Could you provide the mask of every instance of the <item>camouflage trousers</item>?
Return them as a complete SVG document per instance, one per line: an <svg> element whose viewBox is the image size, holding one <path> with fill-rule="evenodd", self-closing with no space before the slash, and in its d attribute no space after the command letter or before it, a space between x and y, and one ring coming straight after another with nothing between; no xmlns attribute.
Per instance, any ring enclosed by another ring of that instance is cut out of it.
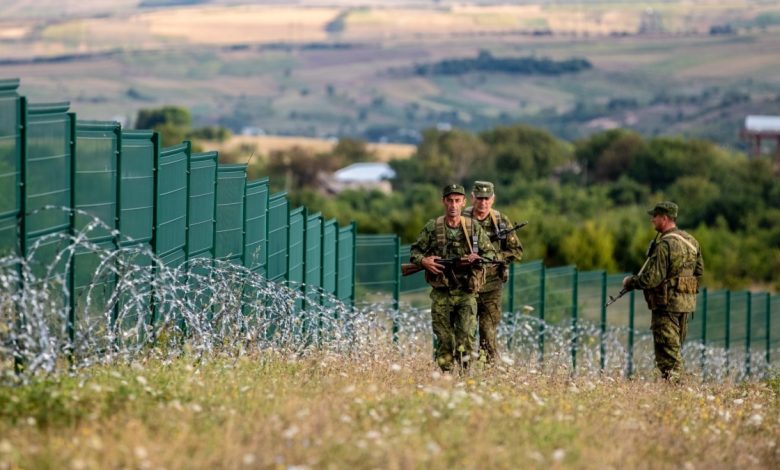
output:
<svg viewBox="0 0 780 470"><path fill-rule="evenodd" d="M655 362L663 378L675 382L679 382L683 369L683 363L681 353L681 348L687 334L688 320L688 313L672 312L661 310L653 310L651 320L651 329L654 341Z"/></svg>
<svg viewBox="0 0 780 470"><path fill-rule="evenodd" d="M462 291L436 288L431 291L430 297L432 301L431 313L432 317L432 329L437 341L435 351L435 359L440 368L444 371L452 371L457 363L461 368L466 368L473 352L476 333L476 296Z"/></svg>
<svg viewBox="0 0 780 470"><path fill-rule="evenodd" d="M502 316L502 302L503 284L497 289L492 290L485 292L480 292L477 301L477 315L478 323L480 352L485 355L486 361L493 364L499 357L497 340L496 338L498 325L500 324Z"/></svg>

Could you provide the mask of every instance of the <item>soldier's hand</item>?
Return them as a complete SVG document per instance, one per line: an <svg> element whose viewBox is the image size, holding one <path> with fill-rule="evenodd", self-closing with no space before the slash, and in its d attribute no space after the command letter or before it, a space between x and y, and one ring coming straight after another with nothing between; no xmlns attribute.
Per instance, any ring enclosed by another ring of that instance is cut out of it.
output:
<svg viewBox="0 0 780 470"><path fill-rule="evenodd" d="M481 260L481 256L478 254L473 252L463 258L464 259L470 264L475 262L479 260Z"/></svg>
<svg viewBox="0 0 780 470"><path fill-rule="evenodd" d="M627 289L630 282L632 278L632 276L625 276L622 282L622 287L625 289Z"/></svg>
<svg viewBox="0 0 780 470"><path fill-rule="evenodd" d="M437 256L427 256L429 257L424 257L421 261L422 266L427 270L435 274L441 274L446 267L438 263L435 261L441 258Z"/></svg>

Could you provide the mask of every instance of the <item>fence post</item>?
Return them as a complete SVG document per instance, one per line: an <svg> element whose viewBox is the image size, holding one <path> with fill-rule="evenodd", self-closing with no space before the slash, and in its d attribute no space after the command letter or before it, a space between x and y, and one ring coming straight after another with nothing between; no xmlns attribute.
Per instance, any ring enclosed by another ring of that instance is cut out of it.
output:
<svg viewBox="0 0 780 470"><path fill-rule="evenodd" d="M577 352L579 331L578 330L578 278L579 278L577 269L575 266L572 278L572 332L571 345L572 367L572 372L576 372Z"/></svg>
<svg viewBox="0 0 780 470"><path fill-rule="evenodd" d="M508 280L509 290L509 294L508 303L509 311L512 315L514 321L516 321L515 308L515 263L511 263L509 266L509 276Z"/></svg>
<svg viewBox="0 0 780 470"><path fill-rule="evenodd" d="M607 314L606 305L605 307L607 296L607 272L603 270L601 278L601 298L600 303L601 309L600 332L600 368L603 372L605 368L606 362L606 348L604 343L606 336Z"/></svg>
<svg viewBox="0 0 780 470"><path fill-rule="evenodd" d="M746 315L746 361L745 365L746 369L746 376L750 376L751 367L750 348L751 339L752 315L752 293L748 290L746 300L747 306Z"/></svg>
<svg viewBox="0 0 780 470"><path fill-rule="evenodd" d="M75 200L76 162L76 117L75 113L69 112L67 114L69 122L68 145L70 152L70 174L69 225L68 234L71 239L68 243L72 243L75 236L75 226L76 216L75 209L76 205ZM67 355L71 363L74 363L76 308L75 281L75 264L76 252L74 247L68 267L67 279L68 303L68 310L66 330L69 344L67 347Z"/></svg>
<svg viewBox="0 0 780 470"><path fill-rule="evenodd" d="M27 131L27 99L22 95L19 99L19 141L20 147L19 158L18 195L19 207L17 228L18 254L23 261L27 259L27 220L26 216L27 208L26 200L27 186ZM22 343L14 339L14 370L18 375L24 370L24 360L21 354ZM24 307L18 299L16 305L17 316L15 320L16 331L21 331L24 325ZM18 269L19 279L19 289L22 293L25 289L24 270L23 263L19 263Z"/></svg>
<svg viewBox="0 0 780 470"><path fill-rule="evenodd" d="M706 355L707 333L708 302L708 291L706 287L702 289L703 306L702 323L702 334L701 332L702 339L701 362L702 375L705 376L706 362Z"/></svg>
<svg viewBox="0 0 780 470"><path fill-rule="evenodd" d="M400 240L398 236L394 236L395 243L394 250L394 279L393 306L394 312L392 328L392 339L393 343L398 343L398 338L399 327L398 324L398 316L400 308L401 273L400 264L401 266L400 253Z"/></svg>
<svg viewBox="0 0 780 470"><path fill-rule="evenodd" d="M628 338L628 377L633 376L633 361L634 339L635 310L635 290L631 290L629 294L629 315Z"/></svg>
<svg viewBox="0 0 780 470"><path fill-rule="evenodd" d="M770 358L771 336L771 295L768 291L766 294L766 310L765 318L766 328L766 348L765 353L766 363L768 367L770 364Z"/></svg>
<svg viewBox="0 0 780 470"><path fill-rule="evenodd" d="M540 327L538 345L539 346L538 361L541 365L544 359L545 328L546 327L545 318L545 302L546 288L545 284L546 276L546 269L544 264L542 262L540 272L540 287L539 292L540 298L539 311Z"/></svg>
<svg viewBox="0 0 780 470"><path fill-rule="evenodd" d="M726 291L726 315L725 329L726 327L725 336L726 364L726 370L728 370L730 361L729 362L730 348L730 340L731 306L731 291Z"/></svg>

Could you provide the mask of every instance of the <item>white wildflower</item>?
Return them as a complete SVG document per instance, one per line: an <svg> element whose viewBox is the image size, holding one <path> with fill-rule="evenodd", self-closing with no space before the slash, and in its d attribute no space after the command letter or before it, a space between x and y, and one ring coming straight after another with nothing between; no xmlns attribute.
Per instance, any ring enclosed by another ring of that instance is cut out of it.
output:
<svg viewBox="0 0 780 470"><path fill-rule="evenodd" d="M433 441L429 441L426 446L427 449L429 453L433 455L437 455L441 452L441 448L437 443Z"/></svg>
<svg viewBox="0 0 780 470"><path fill-rule="evenodd" d="M299 432L300 430L297 426L293 425L287 429L283 431L282 436L283 437L287 439L291 439L296 436Z"/></svg>
<svg viewBox="0 0 780 470"><path fill-rule="evenodd" d="M748 424L754 426L758 426L762 424L763 420L763 419L762 415L756 413L751 416L748 420Z"/></svg>

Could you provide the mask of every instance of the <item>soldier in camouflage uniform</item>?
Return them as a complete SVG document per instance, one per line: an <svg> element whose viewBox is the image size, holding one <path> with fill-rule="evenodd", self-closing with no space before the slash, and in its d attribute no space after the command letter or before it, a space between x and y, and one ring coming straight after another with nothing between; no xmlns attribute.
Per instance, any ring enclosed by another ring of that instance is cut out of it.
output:
<svg viewBox="0 0 780 470"><path fill-rule="evenodd" d="M649 308L652 312L651 327L653 334L656 365L664 379L677 383L680 379L683 367L681 353L681 347L687 333L688 316L695 311L696 297L704 269L702 256L699 244L695 238L686 232L678 229L676 225L678 206L669 200L655 205L648 213L658 235L648 251L648 258L638 274L626 277L622 282L625 289L642 289Z"/></svg>
<svg viewBox="0 0 780 470"><path fill-rule="evenodd" d="M482 258L494 260L495 252L485 231L470 219L460 215L465 203L465 189L460 185L454 184L443 187L442 202L445 209L445 215L429 220L410 249L410 261L425 269L426 280L432 287L430 295L431 301L432 328L437 341L435 356L436 362L443 371L452 371L457 363L462 369L466 368L473 352L476 330L476 295L485 279L485 268L478 261ZM463 260L459 263L446 266L436 261L440 258Z"/></svg>
<svg viewBox="0 0 780 470"><path fill-rule="evenodd" d="M494 186L491 182L483 181L475 181L471 196L472 206L468 207L463 211L463 215L471 218L480 225L488 234L497 253L497 259L508 263L520 261L523 254L523 247L515 231L503 237L498 236L499 231L513 227L513 223L507 216L492 208L495 198ZM492 363L499 358L498 347L496 337L497 328L501 321L503 304L502 297L503 287L508 278L508 264L506 265L492 265L487 268L486 281L479 293L477 300L477 311L480 351L484 355L487 362Z"/></svg>

